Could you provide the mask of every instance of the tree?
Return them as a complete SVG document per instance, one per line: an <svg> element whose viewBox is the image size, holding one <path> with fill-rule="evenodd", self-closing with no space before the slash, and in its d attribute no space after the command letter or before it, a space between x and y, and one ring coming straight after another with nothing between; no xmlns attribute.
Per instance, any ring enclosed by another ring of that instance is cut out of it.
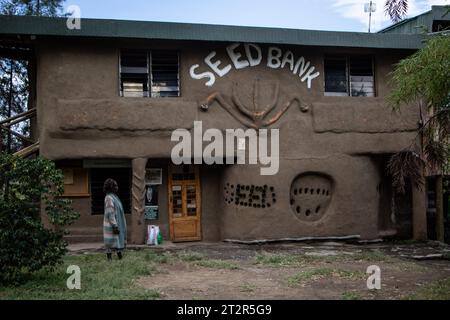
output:
<svg viewBox="0 0 450 320"><path fill-rule="evenodd" d="M26 111L28 103L29 82L28 67L28 61L0 57L0 120L19 114ZM0 14L9 15L26 15L49 16L58 16L62 14L64 0L0 0ZM14 152L23 147L23 142L10 134L0 130L0 143L7 146L7 152ZM11 129L25 136L30 137L31 122L28 122L15 125Z"/></svg>
<svg viewBox="0 0 450 320"><path fill-rule="evenodd" d="M388 103L395 109L399 109L401 105L415 103L419 109L421 120L418 136L420 140L421 149L419 154L415 149L417 138L404 151L392 157L389 164L389 170L393 177L394 185L398 191L404 192L405 179L409 178L418 188L422 185L423 169L427 165L431 172L449 171L450 166L450 34L445 33L433 36L428 40L426 46L411 56L401 61L396 66L392 74L392 85L393 89L387 99Z"/></svg>
<svg viewBox="0 0 450 320"><path fill-rule="evenodd" d="M403 193L407 179L413 183L420 190L425 182L424 177L428 175L435 175L436 230L437 240L443 242L445 238L444 221L444 200L443 195L447 193L443 184L443 176L450 173L450 33L443 32L435 35L427 41L426 46L410 57L401 61L396 67L392 75L392 84L394 88L387 100L396 110L403 104L416 103L419 110L421 119L417 136L405 150L393 156L389 161L388 170L393 178L393 184L397 191Z"/></svg>
<svg viewBox="0 0 450 320"><path fill-rule="evenodd" d="M33 159L24 159L0 152L0 282L11 284L20 282L33 272L37 271L44 267L53 267L60 263L62 257L66 252L67 245L63 239L64 233L62 227L71 223L78 218L78 214L72 209L70 201L61 197L64 189L62 172L56 169L54 163L41 157ZM53 230L47 229L43 226L40 215L42 206L45 210L50 222L55 226Z"/></svg>
<svg viewBox="0 0 450 320"><path fill-rule="evenodd" d="M29 82L28 73L28 62L23 60L4 59L0 59L0 119L5 119L25 111L28 103ZM9 152L14 152L21 148L23 141L8 133L2 135L3 145L7 146L6 150ZM31 123L28 121L14 125L11 129L25 136L29 136Z"/></svg>
<svg viewBox="0 0 450 320"><path fill-rule="evenodd" d="M57 16L61 15L63 7L64 0L0 0L0 10L1 14L8 15L25 15L48 16Z"/></svg>
<svg viewBox="0 0 450 320"><path fill-rule="evenodd" d="M385 13L390 16L391 20L395 23L399 22L400 21L406 17L408 10L408 0L387 0L385 4Z"/></svg>

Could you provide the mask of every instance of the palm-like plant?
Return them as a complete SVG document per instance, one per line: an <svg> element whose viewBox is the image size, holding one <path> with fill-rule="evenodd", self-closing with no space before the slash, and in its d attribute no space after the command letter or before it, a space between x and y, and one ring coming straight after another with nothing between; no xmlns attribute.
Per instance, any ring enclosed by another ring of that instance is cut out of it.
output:
<svg viewBox="0 0 450 320"><path fill-rule="evenodd" d="M395 23L399 22L400 21L407 15L408 9L408 0L387 0L385 4L385 13L390 16L391 20Z"/></svg>
<svg viewBox="0 0 450 320"><path fill-rule="evenodd" d="M444 33L430 38L424 48L397 64L392 74L392 91L388 97L388 102L396 109L412 103L417 103L421 117L421 125L418 132L418 140L414 139L410 145L402 152L393 156L389 165L389 171L393 177L394 185L400 192L404 191L405 179L409 178L417 187L423 184L423 170L427 165L429 172L438 172L449 173L450 165L450 34ZM419 139L421 148L419 150L415 147Z"/></svg>

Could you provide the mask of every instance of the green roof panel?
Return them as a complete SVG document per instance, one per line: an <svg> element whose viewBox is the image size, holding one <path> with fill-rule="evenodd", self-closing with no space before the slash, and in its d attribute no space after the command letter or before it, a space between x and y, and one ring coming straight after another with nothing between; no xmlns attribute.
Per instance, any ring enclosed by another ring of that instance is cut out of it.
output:
<svg viewBox="0 0 450 320"><path fill-rule="evenodd" d="M391 34L324 31L253 27L176 23L95 19L81 19L81 30L71 30L66 26L67 18L54 18L30 16L0 16L0 34L7 35L25 35L48 36L78 37L125 38L148 39L183 40L194 41L215 41L283 44L314 46L349 47L372 48L415 49L423 47L424 35L405 35Z"/></svg>

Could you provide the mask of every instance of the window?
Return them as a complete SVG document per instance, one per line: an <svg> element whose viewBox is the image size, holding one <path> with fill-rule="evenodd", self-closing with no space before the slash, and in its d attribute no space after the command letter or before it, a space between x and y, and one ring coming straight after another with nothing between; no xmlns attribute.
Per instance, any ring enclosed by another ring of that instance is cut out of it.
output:
<svg viewBox="0 0 450 320"><path fill-rule="evenodd" d="M375 96L374 91L374 86L373 65L371 57L360 57L358 58L350 58L350 82L351 96L364 96L371 97Z"/></svg>
<svg viewBox="0 0 450 320"><path fill-rule="evenodd" d="M432 32L437 32L448 31L450 28L450 21L448 20L434 20L433 23L432 28Z"/></svg>
<svg viewBox="0 0 450 320"><path fill-rule="evenodd" d="M151 56L152 86L152 97L179 97L179 58L177 52L159 51L152 51Z"/></svg>
<svg viewBox="0 0 450 320"><path fill-rule="evenodd" d="M120 60L120 86L121 96L126 97L179 97L179 56L177 52L173 51L156 51L122 50Z"/></svg>
<svg viewBox="0 0 450 320"><path fill-rule="evenodd" d="M90 169L90 180L91 202L92 215L100 215L104 214L104 201L105 195L103 192L103 185L107 178L111 178L117 181L119 189L118 192L118 196L122 202L123 208L125 213L131 213L131 168L107 168L103 169L99 168Z"/></svg>
<svg viewBox="0 0 450 320"><path fill-rule="evenodd" d="M120 66L121 78L121 95L125 97L148 97L149 90L148 89L148 83L149 79L148 74L148 58L146 52L138 51L123 51L121 55L121 62Z"/></svg>
<svg viewBox="0 0 450 320"><path fill-rule="evenodd" d="M360 96L373 97L375 96L374 83L373 60L371 57L363 56L351 56L353 57L335 58L329 58L324 60L325 76L325 96Z"/></svg>
<svg viewBox="0 0 450 320"><path fill-rule="evenodd" d="M337 96L341 95L346 96L348 95L347 80L347 69L346 65L347 63L345 59L330 59L325 61L325 92L332 93Z"/></svg>

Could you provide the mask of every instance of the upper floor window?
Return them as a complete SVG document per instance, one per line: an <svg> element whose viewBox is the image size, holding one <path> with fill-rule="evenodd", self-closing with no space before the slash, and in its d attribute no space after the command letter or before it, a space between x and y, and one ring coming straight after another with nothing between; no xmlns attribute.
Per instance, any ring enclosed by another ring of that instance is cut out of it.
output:
<svg viewBox="0 0 450 320"><path fill-rule="evenodd" d="M178 52L172 51L154 51L132 50L122 50L120 58L120 86L121 96L126 97L178 97L180 93L179 86L179 57Z"/></svg>
<svg viewBox="0 0 450 320"><path fill-rule="evenodd" d="M326 58L324 62L325 76L325 96L359 96L374 97L375 95L373 59L371 57L363 56L353 56L351 57L340 57Z"/></svg>

